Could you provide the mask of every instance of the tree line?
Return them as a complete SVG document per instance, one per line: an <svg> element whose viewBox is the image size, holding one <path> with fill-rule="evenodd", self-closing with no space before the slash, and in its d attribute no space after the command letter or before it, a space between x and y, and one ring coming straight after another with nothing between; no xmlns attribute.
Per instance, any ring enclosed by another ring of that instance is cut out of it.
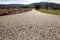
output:
<svg viewBox="0 0 60 40"><path fill-rule="evenodd" d="M46 3L45 5L41 5L37 3L34 5L35 10L36 9L41 9L39 8L50 9L56 10L60 9L60 4L50 3Z"/></svg>

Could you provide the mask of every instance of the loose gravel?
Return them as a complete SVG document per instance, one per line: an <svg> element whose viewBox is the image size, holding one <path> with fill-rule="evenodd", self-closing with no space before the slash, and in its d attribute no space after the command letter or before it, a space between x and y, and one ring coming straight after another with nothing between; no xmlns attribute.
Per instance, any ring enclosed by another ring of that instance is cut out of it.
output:
<svg viewBox="0 0 60 40"><path fill-rule="evenodd" d="M60 40L60 16L56 15L47 14L40 12L39 12L35 10L31 10L33 11L23 13L21 14L10 15L4 16L0 16L0 40Z"/></svg>

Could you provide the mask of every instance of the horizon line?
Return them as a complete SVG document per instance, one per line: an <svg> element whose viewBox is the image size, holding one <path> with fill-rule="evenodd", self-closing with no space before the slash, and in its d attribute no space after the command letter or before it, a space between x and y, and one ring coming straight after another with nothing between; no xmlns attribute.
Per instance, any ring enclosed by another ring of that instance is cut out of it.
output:
<svg viewBox="0 0 60 40"><path fill-rule="evenodd" d="M7 3L0 3L1 4L33 4L31 3L27 3L15 2L9 2ZM47 2L49 3L53 3L60 4L60 3L52 2ZM35 3L41 3L39 2L32 2Z"/></svg>

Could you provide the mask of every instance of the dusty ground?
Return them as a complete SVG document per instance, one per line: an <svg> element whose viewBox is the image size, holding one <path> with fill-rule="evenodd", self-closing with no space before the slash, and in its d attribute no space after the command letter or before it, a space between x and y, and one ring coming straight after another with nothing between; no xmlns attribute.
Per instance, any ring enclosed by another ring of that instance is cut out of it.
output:
<svg viewBox="0 0 60 40"><path fill-rule="evenodd" d="M34 10L32 10L32 11L20 14L11 15L5 16L0 16L0 40L60 40L60 16L56 15L45 14Z"/></svg>

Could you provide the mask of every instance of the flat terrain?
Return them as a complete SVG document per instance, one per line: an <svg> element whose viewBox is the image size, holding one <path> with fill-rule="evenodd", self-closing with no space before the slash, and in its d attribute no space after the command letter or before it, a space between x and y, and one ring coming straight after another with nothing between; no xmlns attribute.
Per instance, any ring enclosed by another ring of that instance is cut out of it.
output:
<svg viewBox="0 0 60 40"><path fill-rule="evenodd" d="M56 15L47 14L39 12L33 9L32 11L27 12L20 14L10 15L4 16L0 16L0 40L60 40L60 16Z"/></svg>
<svg viewBox="0 0 60 40"><path fill-rule="evenodd" d="M42 12L50 14L60 15L60 10L58 9L52 10L54 9L39 9L40 12Z"/></svg>

